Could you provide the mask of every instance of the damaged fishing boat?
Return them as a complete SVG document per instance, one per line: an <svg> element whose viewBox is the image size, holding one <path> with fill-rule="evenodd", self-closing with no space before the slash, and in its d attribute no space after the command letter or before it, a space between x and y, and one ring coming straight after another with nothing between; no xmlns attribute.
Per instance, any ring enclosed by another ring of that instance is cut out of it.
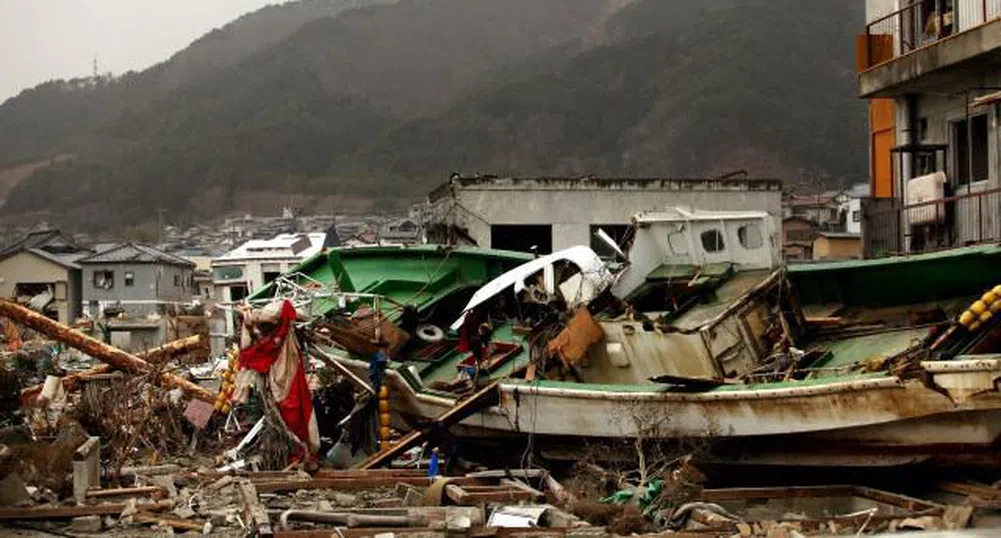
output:
<svg viewBox="0 0 1001 538"><path fill-rule="evenodd" d="M758 463L891 465L938 457L994 459L991 447L1001 433L1001 354L996 312L1001 309L1000 247L987 246L899 258L785 267L781 262L773 217L761 212L706 212L678 208L639 215L616 260L603 260L588 247L576 247L539 258L512 252L440 247L334 249L311 259L254 298L258 300L309 292L307 338L311 349L363 381L377 375L388 388L394 424L403 430L434 420L483 387L496 387L497 400L450 428L456 436L485 437L530 433L555 445L591 438L709 439L720 457Z"/></svg>

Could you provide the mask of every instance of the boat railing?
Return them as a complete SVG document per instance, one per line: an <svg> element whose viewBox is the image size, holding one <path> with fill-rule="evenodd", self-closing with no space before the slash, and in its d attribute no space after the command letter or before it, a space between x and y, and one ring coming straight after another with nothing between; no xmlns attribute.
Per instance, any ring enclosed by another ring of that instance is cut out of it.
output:
<svg viewBox="0 0 1001 538"><path fill-rule="evenodd" d="M862 214L862 227L863 249L865 257L872 258L919 253L987 243L1001 242L1001 188L985 189L975 191L964 186L965 193L938 199L903 205L897 200L875 206Z"/></svg>

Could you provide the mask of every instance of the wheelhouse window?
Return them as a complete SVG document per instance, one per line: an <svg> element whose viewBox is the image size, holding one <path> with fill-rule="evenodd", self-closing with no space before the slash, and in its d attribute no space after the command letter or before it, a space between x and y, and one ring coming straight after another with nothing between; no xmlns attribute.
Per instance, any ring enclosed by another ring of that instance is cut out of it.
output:
<svg viewBox="0 0 1001 538"><path fill-rule="evenodd" d="M716 229L703 231L700 236L702 245L706 252L713 253L722 251L725 247L722 233Z"/></svg>
<svg viewBox="0 0 1001 538"><path fill-rule="evenodd" d="M124 285L127 287L133 287L135 283L135 277L134 272L130 271L124 271Z"/></svg>
<svg viewBox="0 0 1001 538"><path fill-rule="evenodd" d="M741 226L738 229L738 239L742 247L748 250L756 250L764 245L760 224L755 223Z"/></svg>

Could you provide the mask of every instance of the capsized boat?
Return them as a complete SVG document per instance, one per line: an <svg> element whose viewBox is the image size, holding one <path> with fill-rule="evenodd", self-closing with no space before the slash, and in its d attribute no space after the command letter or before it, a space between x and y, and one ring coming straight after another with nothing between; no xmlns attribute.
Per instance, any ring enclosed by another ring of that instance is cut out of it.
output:
<svg viewBox="0 0 1001 538"><path fill-rule="evenodd" d="M632 235L616 260L606 261L584 246L537 258L519 253L426 245L420 247L336 249L317 255L282 279L290 284L263 289L256 299L292 292L306 295L314 346L361 378L367 377L375 350L392 355L384 381L390 388L394 422L403 429L441 415L478 387L499 379L499 403L476 413L452 429L459 436L484 437L529 433L559 443L591 438L708 439L728 459L767 463L872 465L905 463L943 455L994 460L991 447L1001 433L1001 355L994 353L1001 344L993 313L1001 308L1000 247L984 246L907 257L783 267L778 256L778 239L772 216L755 212L704 212L679 208L635 216Z"/></svg>

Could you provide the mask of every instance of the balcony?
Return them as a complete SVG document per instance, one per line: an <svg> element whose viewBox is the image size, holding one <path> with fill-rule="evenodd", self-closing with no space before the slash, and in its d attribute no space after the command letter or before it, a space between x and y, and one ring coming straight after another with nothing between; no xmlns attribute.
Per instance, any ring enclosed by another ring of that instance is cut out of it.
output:
<svg viewBox="0 0 1001 538"><path fill-rule="evenodd" d="M907 93L954 90L957 78L967 74L974 75L988 69L1001 67L1001 55L991 53L1001 50L1001 0L923 0L911 4L867 24L859 46L859 95L864 98L901 96Z"/></svg>
<svg viewBox="0 0 1001 538"><path fill-rule="evenodd" d="M970 193L901 206L899 199L887 198L866 200L871 204L862 203L863 252L866 259L941 250L986 243L1001 243L1001 189L974 189Z"/></svg>

